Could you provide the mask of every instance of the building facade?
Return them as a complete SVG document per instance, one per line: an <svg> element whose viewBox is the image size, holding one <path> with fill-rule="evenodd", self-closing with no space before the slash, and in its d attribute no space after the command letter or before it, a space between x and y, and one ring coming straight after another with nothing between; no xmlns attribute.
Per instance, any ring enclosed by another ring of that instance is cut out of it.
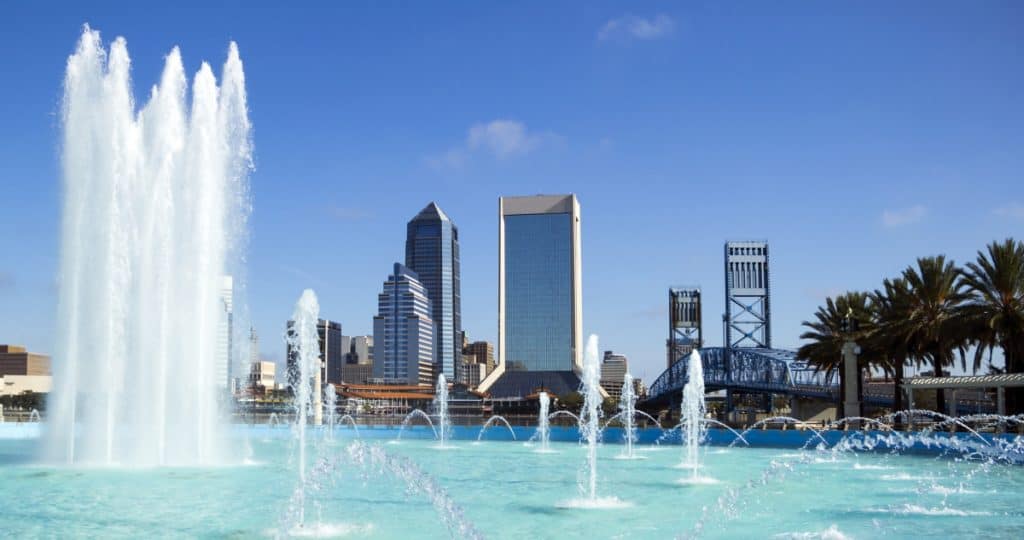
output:
<svg viewBox="0 0 1024 540"><path fill-rule="evenodd" d="M276 377L276 366L274 362L264 361L258 361L250 363L250 372L248 380L250 389L262 388L264 390L271 390L275 389Z"/></svg>
<svg viewBox="0 0 1024 540"><path fill-rule="evenodd" d="M493 344L487 341L476 341L465 345L463 352L464 357L469 356L474 356L473 363L484 364L488 371L495 369L495 362L494 348Z"/></svg>
<svg viewBox="0 0 1024 540"><path fill-rule="evenodd" d="M384 284L382 293L378 297L378 314L374 318L374 328L373 341L374 345L373 378L389 384L401 384L431 386L433 381L435 325L432 318L431 305L426 289L420 281L416 272L396 262L392 273Z"/></svg>
<svg viewBox="0 0 1024 540"><path fill-rule="evenodd" d="M405 266L416 272L430 299L433 320L437 327L436 352L437 372L444 373L448 380L455 380L457 369L461 361L461 302L460 263L458 229L448 216L432 201L407 224Z"/></svg>
<svg viewBox="0 0 1024 540"><path fill-rule="evenodd" d="M27 376L49 376L51 372L51 361L49 356L30 352L24 347L15 345L0 345L0 376L6 375Z"/></svg>
<svg viewBox="0 0 1024 540"><path fill-rule="evenodd" d="M324 384L340 382L341 372L341 367L344 362L344 356L342 346L342 325L338 322L322 319L318 319L316 327L318 336L320 371L320 381ZM289 371L293 373L296 357L290 343L286 346ZM287 335L292 335L293 321L287 321ZM294 380L288 383L293 384Z"/></svg>
<svg viewBox="0 0 1024 540"><path fill-rule="evenodd" d="M485 392L510 372L579 372L582 367L582 309L580 209L575 194L499 198L499 287L497 367L480 386ZM519 389L534 382L514 385ZM513 391L511 386L502 391Z"/></svg>
<svg viewBox="0 0 1024 540"><path fill-rule="evenodd" d="M628 372L628 360L626 356L621 354L617 354L612 351L605 351L601 367L600 380L600 384L610 397L617 399L621 396L626 373Z"/></svg>

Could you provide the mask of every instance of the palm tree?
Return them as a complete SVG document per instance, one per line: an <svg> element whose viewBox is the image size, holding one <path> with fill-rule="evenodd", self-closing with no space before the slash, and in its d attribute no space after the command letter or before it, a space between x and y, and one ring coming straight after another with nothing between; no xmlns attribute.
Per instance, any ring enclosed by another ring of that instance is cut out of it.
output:
<svg viewBox="0 0 1024 540"><path fill-rule="evenodd" d="M905 365L911 354L908 336L901 332L906 327L902 324L906 319L910 304L909 299L910 292L904 278L884 279L883 290L874 290L871 303L875 311L876 323L874 330L868 337L872 349L876 350L883 359L884 368L893 374L895 391L893 411L901 411L904 407L902 389Z"/></svg>
<svg viewBox="0 0 1024 540"><path fill-rule="evenodd" d="M1008 238L1003 243L993 242L987 246L987 254L979 251L975 262L969 263L961 278L961 285L969 292L970 298L961 308L961 315L969 332L973 343L977 345L973 365L975 372L980 368L985 351L989 352L990 362L992 351L997 347L1001 348L1005 361L1005 373L1024 373L1024 243ZM1020 389L1014 388L1007 391L1007 407L1009 415L1024 412L1024 397Z"/></svg>
<svg viewBox="0 0 1024 540"><path fill-rule="evenodd" d="M959 350L963 358L967 341L967 333L960 317L960 306L968 298L960 278L961 272L952 261L947 261L943 255L918 258L916 267L912 266L904 270L902 277L908 288L906 311L901 321L895 323L894 332L905 337L908 349L918 361L931 363L936 377L942 377L943 368L952 364L954 359L954 351ZM938 412L946 412L944 390L938 389L936 395Z"/></svg>
<svg viewBox="0 0 1024 540"><path fill-rule="evenodd" d="M846 411L843 411L843 398L846 383L842 368L842 347L848 340L863 341L874 330L874 317L872 311L870 294L862 292L847 292L834 298L828 297L824 306L820 306L814 315L814 321L805 321L801 324L809 329L799 337L803 340L809 340L797 352L798 357L805 360L817 370L831 375L838 372L840 384L838 403L839 417L846 416ZM857 331L843 332L843 320L850 315L860 323ZM874 356L870 353L864 354L866 349L863 345L858 367L858 374ZM862 389L858 375L858 398L862 398Z"/></svg>

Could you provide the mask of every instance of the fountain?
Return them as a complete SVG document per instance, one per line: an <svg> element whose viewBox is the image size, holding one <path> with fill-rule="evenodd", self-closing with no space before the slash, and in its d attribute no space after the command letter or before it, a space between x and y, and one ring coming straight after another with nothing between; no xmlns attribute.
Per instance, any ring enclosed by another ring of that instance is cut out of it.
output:
<svg viewBox="0 0 1024 540"><path fill-rule="evenodd" d="M503 423L511 435L512 440L516 440L515 432L507 420L501 416L496 415L489 418L483 425L478 434L477 442L480 442L486 430L493 424L499 422Z"/></svg>
<svg viewBox="0 0 1024 540"><path fill-rule="evenodd" d="M634 453L633 447L636 440L636 431L634 426L635 408L636 398L633 387L633 378L631 374L627 372L624 376L624 383L622 389L619 406L620 411L619 416L623 426L624 434L623 438L625 445L625 451L620 457L624 459L634 459L637 457Z"/></svg>
<svg viewBox="0 0 1024 540"><path fill-rule="evenodd" d="M319 317L319 305L315 293L310 289L305 289L295 307L287 335L287 339L294 361L290 363L289 379L295 395L293 401L296 417L295 427L299 454L298 463L298 474L300 489L306 483L306 432L308 417L311 413L315 415L321 412L318 398L321 391L319 384L320 364L317 325ZM299 518L298 525L302 525L304 515L303 494L300 492Z"/></svg>
<svg viewBox="0 0 1024 540"><path fill-rule="evenodd" d="M126 40L117 37L106 51L98 33L86 26L74 53L67 59L62 116L63 217L52 400L46 433L45 454L50 461L112 465L199 465L227 461L216 398L228 388L229 352L218 349L218 334L227 318L221 292L225 276L238 271L248 205L247 173L251 165L250 126L247 114L245 79L236 44L230 44L219 87L209 64L203 63L192 82L190 107L182 56L175 46L166 57L161 79L139 111L134 102Z"/></svg>
<svg viewBox="0 0 1024 540"><path fill-rule="evenodd" d="M438 448L446 448L446 442L449 435L448 396L448 385L444 374L440 374L437 381L434 402L434 408L438 418L439 430L438 428L439 442Z"/></svg>
<svg viewBox="0 0 1024 540"><path fill-rule="evenodd" d="M549 418L550 398L547 392L541 391L538 396L539 402L539 406L538 425L536 435L540 441L540 452L550 452L550 433Z"/></svg>
<svg viewBox="0 0 1024 540"><path fill-rule="evenodd" d="M347 421L351 427L354 431L356 436L359 437L359 430L358 425L354 418L350 414L345 414L338 419L337 422L339 425L343 425Z"/></svg>
<svg viewBox="0 0 1024 540"><path fill-rule="evenodd" d="M333 384L326 384L324 391L325 396L324 403L327 414L327 433L329 438L333 440L336 419L337 407L337 395L335 387Z"/></svg>
<svg viewBox="0 0 1024 540"><path fill-rule="evenodd" d="M705 433L704 415L706 411L702 360L697 350L693 350L687 361L687 382L684 387L681 408L682 435L684 452L681 467L691 469L693 474L690 479L682 481L686 483L706 483L713 482L711 478L701 477L699 473L699 445Z"/></svg>
<svg viewBox="0 0 1024 540"><path fill-rule="evenodd" d="M584 404L580 418L581 429L587 446L586 474L584 482L579 483L580 498L562 502L558 506L564 508L599 509L623 508L630 505L613 496L601 498L597 496L597 448L601 430L600 425L601 405L603 400L599 384L600 378L600 365L598 339L597 335L590 335L585 350L582 377L582 392L584 396Z"/></svg>
<svg viewBox="0 0 1024 540"><path fill-rule="evenodd" d="M425 419L434 434L436 440L438 437L438 432L429 416L423 411L419 409L415 409L406 415L402 422L395 442L401 441L402 434L413 418L419 417Z"/></svg>

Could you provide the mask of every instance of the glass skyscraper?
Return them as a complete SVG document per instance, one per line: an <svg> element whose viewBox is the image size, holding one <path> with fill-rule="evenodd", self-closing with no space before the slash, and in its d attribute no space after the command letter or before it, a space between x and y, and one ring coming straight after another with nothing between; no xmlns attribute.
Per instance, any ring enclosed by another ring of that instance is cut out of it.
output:
<svg viewBox="0 0 1024 540"><path fill-rule="evenodd" d="M498 367L482 386L484 391L506 372L525 372L578 371L582 364L582 330L580 220L579 203L574 195L505 197L499 199L499 302Z"/></svg>
<svg viewBox="0 0 1024 540"><path fill-rule="evenodd" d="M461 320L460 265L458 229L445 213L433 201L407 223L406 266L417 274L430 299L433 320L437 327L436 351L437 373L444 373L449 382L456 380L456 371L461 362L462 329Z"/></svg>
<svg viewBox="0 0 1024 540"><path fill-rule="evenodd" d="M396 262L393 274L389 276L378 299L378 313L373 322L373 338L374 348L373 377L388 384L405 384L431 386L435 361L434 344L435 326L431 316L431 306L424 287L415 272Z"/></svg>

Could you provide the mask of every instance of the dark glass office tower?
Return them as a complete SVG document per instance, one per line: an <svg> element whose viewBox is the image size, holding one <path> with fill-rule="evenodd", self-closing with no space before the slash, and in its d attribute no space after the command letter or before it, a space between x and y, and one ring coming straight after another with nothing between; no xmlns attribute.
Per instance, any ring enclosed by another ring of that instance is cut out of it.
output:
<svg viewBox="0 0 1024 540"><path fill-rule="evenodd" d="M456 370L461 361L461 348L462 342L459 244L457 227L435 203L431 202L407 224L406 266L417 274L430 299L437 338L435 339L437 372L444 373L449 382L456 380Z"/></svg>

